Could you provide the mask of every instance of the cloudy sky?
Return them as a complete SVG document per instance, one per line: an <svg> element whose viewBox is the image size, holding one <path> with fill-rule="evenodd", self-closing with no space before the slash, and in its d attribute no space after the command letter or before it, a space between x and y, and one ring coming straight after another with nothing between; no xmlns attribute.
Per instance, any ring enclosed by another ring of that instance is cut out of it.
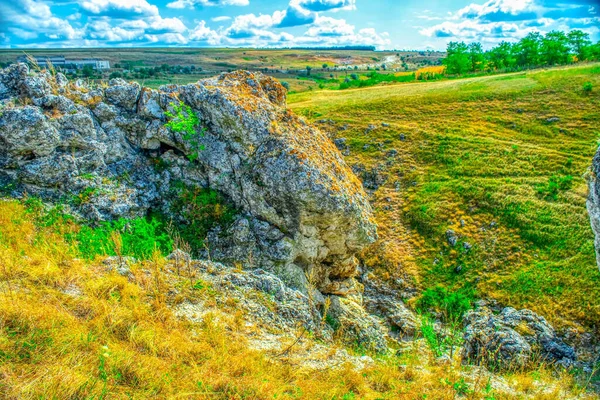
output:
<svg viewBox="0 0 600 400"><path fill-rule="evenodd" d="M594 40L600 40L600 0L375 0L0 0L0 47L111 47L116 46L271 47L373 45L380 49L444 49L447 42L452 40L481 41L487 48L502 40L516 40L531 31L540 31L580 29L589 32Z"/></svg>

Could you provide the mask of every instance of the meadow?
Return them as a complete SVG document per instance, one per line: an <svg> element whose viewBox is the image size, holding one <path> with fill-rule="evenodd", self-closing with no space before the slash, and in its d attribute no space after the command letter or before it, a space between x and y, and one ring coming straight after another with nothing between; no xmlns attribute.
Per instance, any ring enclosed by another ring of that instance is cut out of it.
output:
<svg viewBox="0 0 600 400"><path fill-rule="evenodd" d="M363 255L363 261L391 282L426 290L441 286L472 301L481 298L497 300L501 305L530 309L543 315L560 329L597 331L600 323L600 273L596 265L592 234L585 205L587 193L586 175L598 145L600 130L600 64L588 65L437 82L400 84L342 91L307 92L289 95L291 109L313 121L328 121L320 125L335 138L345 137L350 150L347 161L376 176L381 183L371 191L381 239ZM448 230L452 230L459 239L455 247L448 244ZM595 88L590 94L582 89L587 81Z"/></svg>

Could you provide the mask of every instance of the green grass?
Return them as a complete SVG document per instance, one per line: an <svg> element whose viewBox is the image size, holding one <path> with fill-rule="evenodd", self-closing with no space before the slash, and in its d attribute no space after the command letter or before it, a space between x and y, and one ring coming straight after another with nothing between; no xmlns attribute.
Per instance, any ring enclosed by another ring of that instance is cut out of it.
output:
<svg viewBox="0 0 600 400"><path fill-rule="evenodd" d="M600 85L597 64L565 68L473 78L290 95L290 104L295 111L312 119L330 119L349 126L348 130L334 133L347 138L352 150L347 162L381 167L388 181L373 194L376 218L380 227L380 241L363 255L364 261L385 277L406 276L427 292L440 285L450 292L468 292L479 298L494 298L506 305L533 309L561 327L580 322L589 330L600 324L600 273L596 266L592 234L585 206L587 187L584 178L598 145L600 133L600 97L596 91L584 92L584 84ZM461 236L455 248L447 244L445 231L451 228ZM393 148L400 152L394 163L384 164L386 152ZM390 124L365 135L365 127L382 122ZM463 241L473 246L466 250Z"/></svg>

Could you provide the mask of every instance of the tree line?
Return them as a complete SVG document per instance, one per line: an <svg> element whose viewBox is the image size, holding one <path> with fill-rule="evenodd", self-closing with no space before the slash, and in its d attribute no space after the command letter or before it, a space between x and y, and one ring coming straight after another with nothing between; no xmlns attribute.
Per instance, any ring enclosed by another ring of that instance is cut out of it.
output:
<svg viewBox="0 0 600 400"><path fill-rule="evenodd" d="M477 42L469 44L462 42L450 42L447 47L447 56L443 61L447 74L463 74L473 72L495 71L499 70L510 71L556 65L563 65L586 60L600 60L600 41L595 44L590 40L589 34L579 30L573 30L567 33L560 31L552 31L544 35L538 32L532 32L516 43L512 43L504 41L487 51L483 50L481 43Z"/></svg>

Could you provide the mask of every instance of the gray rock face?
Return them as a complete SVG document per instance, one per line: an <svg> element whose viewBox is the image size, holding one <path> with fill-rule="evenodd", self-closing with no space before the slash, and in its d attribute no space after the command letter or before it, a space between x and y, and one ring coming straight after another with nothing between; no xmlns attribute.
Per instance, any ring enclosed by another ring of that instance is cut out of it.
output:
<svg viewBox="0 0 600 400"><path fill-rule="evenodd" d="M591 172L588 179L589 193L587 201L587 208L592 228L595 234L595 248L598 268L600 268L600 178L600 148L594 157L592 164Z"/></svg>
<svg viewBox="0 0 600 400"><path fill-rule="evenodd" d="M522 310L518 311L509 307L503 309L497 316L489 308L483 307L469 312L464 317L465 326L463 355L466 360L479 364L483 364L493 368L521 368L530 365L538 355L543 361L556 362L566 366L572 365L575 361L576 357L574 349L563 342L544 318L529 310Z"/></svg>
<svg viewBox="0 0 600 400"><path fill-rule="evenodd" d="M0 183L9 183L15 197L26 192L49 201L76 198L70 205L86 219L103 220L144 216L152 209L172 213L172 187L176 184L213 189L220 192L241 211L233 226L209 233L211 258L227 262L240 261L247 265L275 272L293 287L308 291L307 273L319 291L338 293L338 287L350 287L357 272L356 253L376 239L376 229L362 185L347 166L338 150L325 135L287 110L285 89L272 78L247 72L234 72L183 86L165 86L155 91L120 79L111 80L106 88L88 87L83 81L69 82L61 74L30 73L26 65L17 64L0 71ZM181 103L189 106L201 121L192 137L173 131L165 126L169 119L165 113ZM187 223L178 215L170 215L178 223Z"/></svg>

